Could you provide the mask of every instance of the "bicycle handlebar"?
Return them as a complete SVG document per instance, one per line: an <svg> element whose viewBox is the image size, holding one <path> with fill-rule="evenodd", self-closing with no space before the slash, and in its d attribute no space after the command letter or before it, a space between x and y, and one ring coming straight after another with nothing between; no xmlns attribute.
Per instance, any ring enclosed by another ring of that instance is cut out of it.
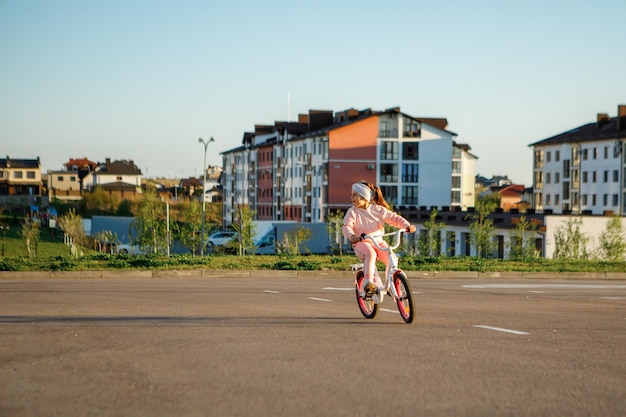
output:
<svg viewBox="0 0 626 417"><path fill-rule="evenodd" d="M365 233L361 234L361 240L369 239L377 249L382 250L388 251L392 251L398 248L401 240L401 236L403 233L408 234L410 229L406 228L407 229L399 229L393 232L381 234L382 235L370 236L366 235ZM387 247L383 247L379 246L375 239L377 237L391 236L395 236L394 243Z"/></svg>

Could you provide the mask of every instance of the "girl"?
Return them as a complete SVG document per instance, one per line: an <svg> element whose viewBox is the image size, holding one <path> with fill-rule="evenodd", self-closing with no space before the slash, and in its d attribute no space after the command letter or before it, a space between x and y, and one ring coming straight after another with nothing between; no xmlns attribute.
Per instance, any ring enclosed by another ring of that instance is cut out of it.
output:
<svg viewBox="0 0 626 417"><path fill-rule="evenodd" d="M384 223L399 228L404 228L411 233L415 233L416 227L410 224L406 219L390 210L389 205L385 200L380 189L371 183L362 181L352 185L351 200L353 205L346 213L342 229L344 236L350 240L356 255L364 264L363 270L365 279L364 288L369 292L375 292L375 288L372 284L376 273L376 260L378 259L387 266L389 259L388 252L379 250L373 246L369 240L361 240L361 234L375 236L384 234ZM376 240L381 247L388 246L380 236Z"/></svg>

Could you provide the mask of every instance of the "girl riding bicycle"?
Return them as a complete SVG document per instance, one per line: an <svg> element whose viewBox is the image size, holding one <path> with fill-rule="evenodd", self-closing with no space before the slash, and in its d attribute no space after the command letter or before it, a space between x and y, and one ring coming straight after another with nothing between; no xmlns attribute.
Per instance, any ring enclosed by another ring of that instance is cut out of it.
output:
<svg viewBox="0 0 626 417"><path fill-rule="evenodd" d="M378 236L384 234L384 224L388 224L394 227L406 229L411 234L417 229L404 218L391 210L380 189L371 183L361 181L352 185L351 200L353 205L348 210L344 218L344 223L342 229L345 237L349 239L357 257L364 263L363 271L365 279L364 287L368 292L375 291L374 280L376 273L376 264L377 258L387 266L389 260L388 252L380 250L367 240L361 240L361 235ZM375 237L377 244L382 247L388 247L387 243L383 241L382 237Z"/></svg>

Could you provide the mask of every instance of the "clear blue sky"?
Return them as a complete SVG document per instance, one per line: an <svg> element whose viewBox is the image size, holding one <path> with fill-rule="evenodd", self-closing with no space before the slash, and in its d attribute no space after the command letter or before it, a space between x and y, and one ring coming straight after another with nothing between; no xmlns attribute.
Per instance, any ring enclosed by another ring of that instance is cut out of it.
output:
<svg viewBox="0 0 626 417"><path fill-rule="evenodd" d="M626 1L535 0L511 2L507 1L334 0L304 1L168 1L0 0L0 157L41 158L43 169L60 169L69 158L133 159L147 176L185 177L201 174L203 149L197 138L217 138L208 148L208 164L221 165L219 152L240 146L244 131L252 131L255 124L271 124L276 120L292 120L311 109L339 111L350 108L381 110L398 105L407 115L448 118L448 129L458 134L457 142L469 144L478 159L476 172L484 176L507 175L516 182L531 185L532 153L529 144L596 119L596 113L616 114L617 104L626 104Z"/></svg>

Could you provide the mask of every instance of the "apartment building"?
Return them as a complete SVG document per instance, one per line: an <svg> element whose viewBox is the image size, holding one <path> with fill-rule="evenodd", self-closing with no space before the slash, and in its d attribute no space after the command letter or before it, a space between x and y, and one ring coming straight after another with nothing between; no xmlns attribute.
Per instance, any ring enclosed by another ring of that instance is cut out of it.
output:
<svg viewBox="0 0 626 417"><path fill-rule="evenodd" d="M536 210L543 210L547 213L564 214L591 214L596 215L611 214L626 215L626 186L625 182L626 158L626 105L618 105L617 116L611 118L607 113L598 113L595 122L585 124L549 138L530 144L534 151L533 206Z"/></svg>
<svg viewBox="0 0 626 417"><path fill-rule="evenodd" d="M299 114L297 122L276 122L272 125L257 125L254 132L245 132L242 146L221 153L223 160L223 173L222 177L224 226L230 224L236 219L238 206L245 205L256 211L258 220L293 220L303 222L325 222L329 214L337 210L344 211L350 206L350 185L360 179L380 185L385 196L400 212L422 206L467 208L474 205L475 156L471 154L469 145L455 143L456 134L447 130L447 119L413 117L401 112L399 107L382 111L348 109L337 113L321 110L310 110L308 114Z"/></svg>

